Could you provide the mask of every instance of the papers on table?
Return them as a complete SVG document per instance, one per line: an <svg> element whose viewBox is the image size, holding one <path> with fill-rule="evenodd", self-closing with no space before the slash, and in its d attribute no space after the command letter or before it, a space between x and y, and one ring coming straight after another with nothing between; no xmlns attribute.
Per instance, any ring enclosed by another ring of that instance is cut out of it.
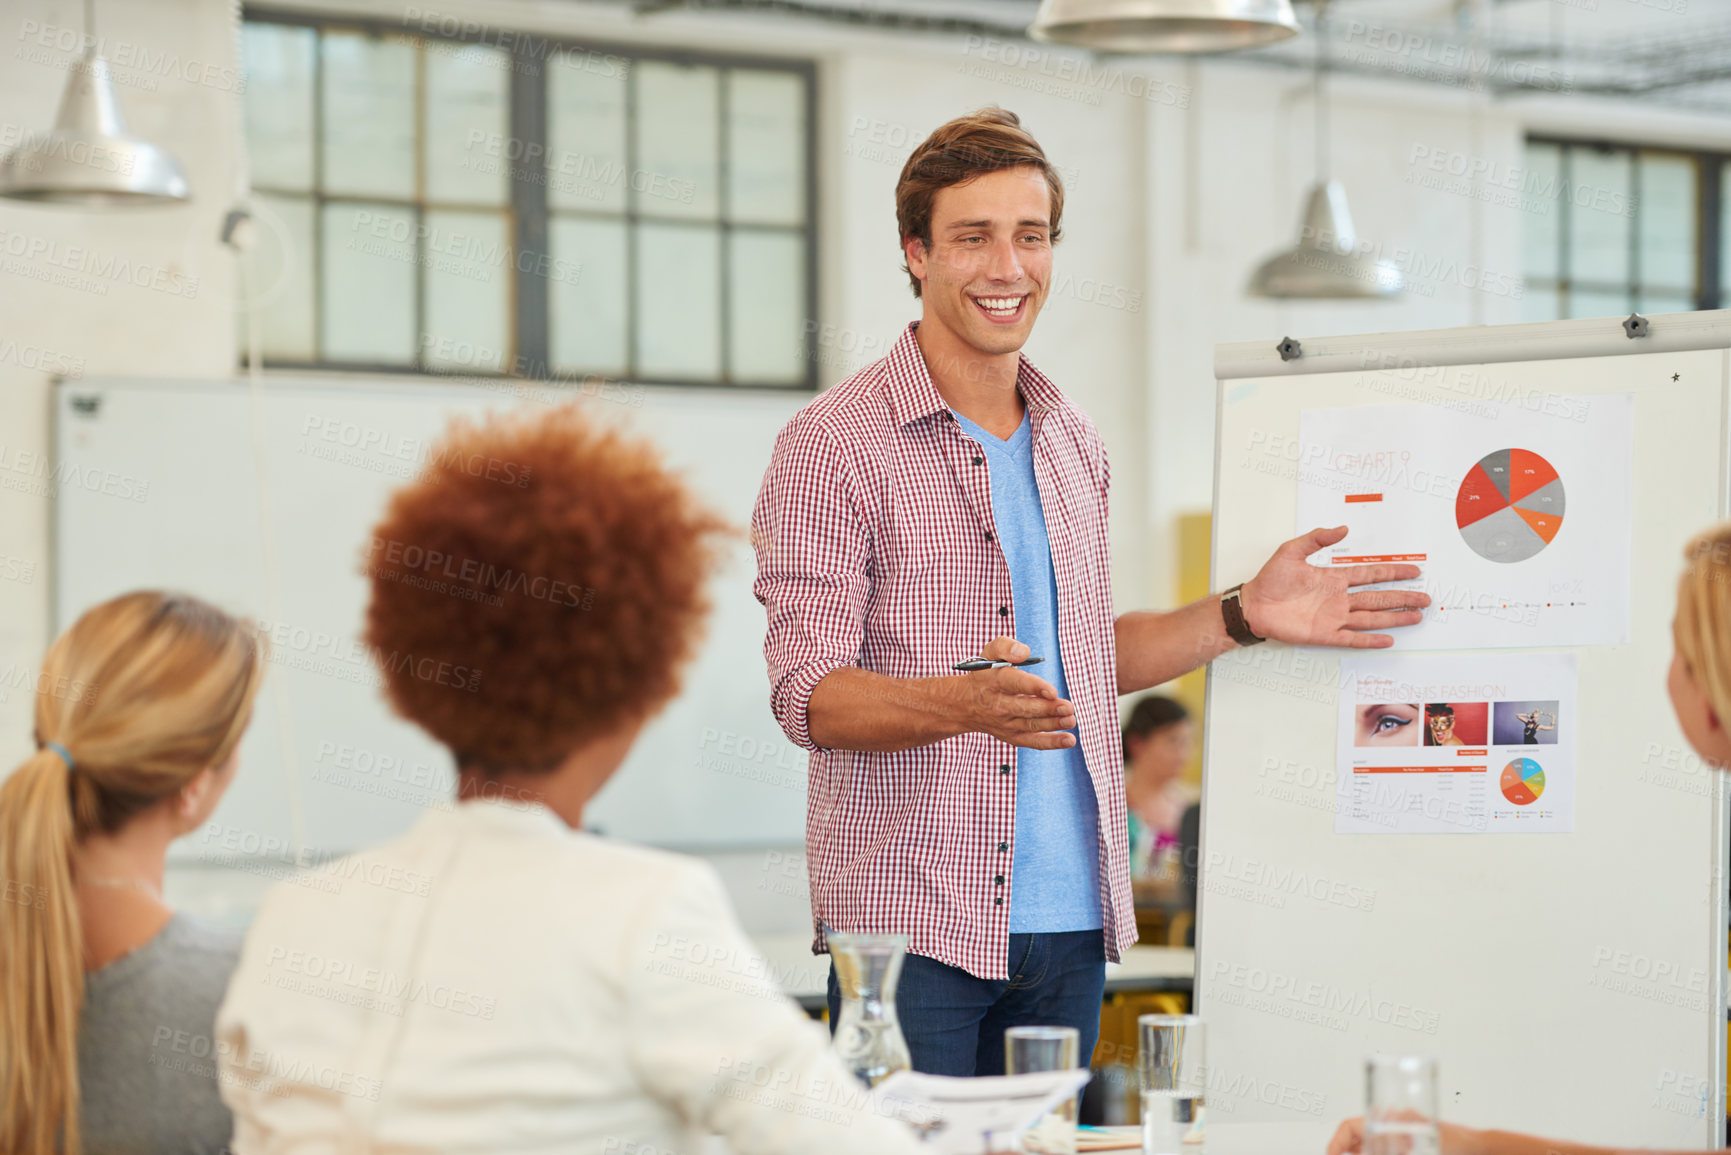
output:
<svg viewBox="0 0 1731 1155"><path fill-rule="evenodd" d="M1076 1096L1091 1075L1086 1068L1016 1075L962 1078L901 1071L884 1080L876 1089L882 1112L905 1120L916 1127L931 1149L944 1155L973 1155L1003 1148L1069 1098Z"/></svg>

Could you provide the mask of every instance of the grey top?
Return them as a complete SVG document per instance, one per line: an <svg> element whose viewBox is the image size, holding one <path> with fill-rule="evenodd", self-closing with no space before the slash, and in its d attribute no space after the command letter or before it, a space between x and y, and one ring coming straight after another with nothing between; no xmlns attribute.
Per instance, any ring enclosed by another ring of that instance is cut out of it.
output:
<svg viewBox="0 0 1731 1155"><path fill-rule="evenodd" d="M215 1016L238 958L243 932L220 928L177 912L152 941L86 977L86 994L79 1027L78 1060L82 1102L81 1125L85 1150L91 1155L167 1154L214 1155L226 1151L232 1129L231 1115L220 1099L214 1038Z"/></svg>

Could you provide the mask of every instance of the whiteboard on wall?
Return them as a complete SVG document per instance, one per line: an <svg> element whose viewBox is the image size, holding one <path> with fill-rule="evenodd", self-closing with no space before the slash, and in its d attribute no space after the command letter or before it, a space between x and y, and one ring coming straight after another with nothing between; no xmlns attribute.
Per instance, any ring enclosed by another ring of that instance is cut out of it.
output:
<svg viewBox="0 0 1731 1155"><path fill-rule="evenodd" d="M1295 536L1299 462L1269 459L1268 444L1296 438L1303 410L1405 403L1526 405L1552 395L1634 394L1630 642L1540 650L1579 658L1575 823L1570 834L1336 834L1338 651L1268 645L1235 651L1213 662L1208 679L1197 965L1198 1008L1210 1025L1210 1116L1255 1121L1358 1115L1364 1109L1363 1059L1375 1050L1437 1057L1444 1119L1608 1144L1717 1148L1723 1135L1726 1025L1726 781L1689 754L1665 695L1671 619L1685 541L1727 515L1727 397L1731 312L1653 318L1650 338L1628 340L1616 319L1359 337L1303 338L1300 358L1283 363L1273 341L1219 347L1213 562L1216 586L1250 577L1279 542ZM1494 658L1512 650L1453 651Z"/></svg>
<svg viewBox="0 0 1731 1155"><path fill-rule="evenodd" d="M389 492L417 472L417 460L454 414L518 407L538 409L574 393L537 387L524 397L475 385L414 383L347 376L267 380L256 393L246 383L89 380L60 385L55 397L55 475L62 478L55 511L56 631L92 605L127 590L150 587L189 591L271 627L274 657L243 749L242 771L207 830L175 846L181 861L221 861L237 854L342 853L405 830L426 807L449 804L451 765L443 749L389 711L359 642L368 587L360 563ZM803 839L805 755L786 741L769 710L761 607L750 593L755 563L744 529L778 430L810 395L632 388L584 400L599 419L618 421L655 442L701 496L743 530L710 588L713 607L704 644L686 674L681 693L644 732L624 766L585 814L586 826L635 841L693 849L795 844Z"/></svg>

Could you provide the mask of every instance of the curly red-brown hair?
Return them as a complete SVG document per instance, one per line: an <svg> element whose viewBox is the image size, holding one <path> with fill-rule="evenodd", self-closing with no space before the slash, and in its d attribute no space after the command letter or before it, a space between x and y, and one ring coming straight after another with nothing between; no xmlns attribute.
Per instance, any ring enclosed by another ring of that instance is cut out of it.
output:
<svg viewBox="0 0 1731 1155"><path fill-rule="evenodd" d="M726 538L739 532L696 501L651 445L596 422L571 403L548 411L455 420L416 480L395 492L367 550L363 568L373 583L365 631L394 709L452 750L459 766L489 775L505 770L551 770L575 749L653 714L677 692L683 666L696 647L709 605L705 587Z"/></svg>

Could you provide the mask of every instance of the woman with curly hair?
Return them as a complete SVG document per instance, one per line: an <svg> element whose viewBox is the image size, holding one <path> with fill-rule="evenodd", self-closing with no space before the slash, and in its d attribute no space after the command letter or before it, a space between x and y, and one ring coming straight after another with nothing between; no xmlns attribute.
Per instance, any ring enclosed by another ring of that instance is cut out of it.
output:
<svg viewBox="0 0 1731 1155"><path fill-rule="evenodd" d="M163 882L168 844L203 825L231 783L263 669L264 643L251 625L193 597L149 591L125 594L89 609L48 649L38 681L34 717L36 751L0 785L0 1066L4 1078L0 1149L13 1155L77 1155L82 1151L217 1155L225 1150L233 1124L212 1080L187 1067L195 1051L207 1057L216 1013L239 950L239 934L177 912L163 900Z"/></svg>
<svg viewBox="0 0 1731 1155"><path fill-rule="evenodd" d="M583 811L625 759L643 725L675 694L707 609L704 588L730 530L700 505L646 444L594 425L572 405L549 412L456 423L417 480L396 492L371 543L401 562L372 570L366 633L393 708L449 749L459 776L455 808L427 812L406 835L371 852L336 893L284 883L269 893L250 931L218 1025L237 1151L588 1152L645 1155L695 1151L704 1132L722 1133L736 1152L893 1154L918 1147L902 1124L878 1116L828 1048L827 1036L780 993L734 919L718 876L702 862L581 833ZM402 580L423 568L437 581Z"/></svg>

